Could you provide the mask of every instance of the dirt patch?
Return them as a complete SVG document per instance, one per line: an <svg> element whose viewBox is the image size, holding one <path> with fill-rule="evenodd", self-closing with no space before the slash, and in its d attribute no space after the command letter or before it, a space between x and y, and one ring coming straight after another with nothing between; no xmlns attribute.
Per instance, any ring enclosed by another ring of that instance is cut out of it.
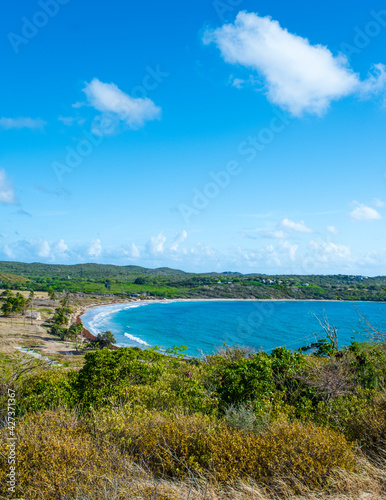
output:
<svg viewBox="0 0 386 500"><path fill-rule="evenodd" d="M32 307L33 311L40 313L40 319L36 320L20 314L9 317L0 316L0 352L9 354L17 352L15 347L32 347L36 346L38 351L45 355L53 355L66 356L77 355L75 343L73 342L60 341L57 337L49 334L50 326L50 321L54 313L56 307L61 307L58 300L50 300L46 292L35 292L34 299ZM110 301L104 297L91 296L81 297L74 296L71 300L70 306L74 311L70 318L70 324L75 323L81 323L80 317L89 308L129 301L123 300L112 297ZM83 336L85 343L97 340L95 336L84 327ZM30 296L28 291L20 292L26 297Z"/></svg>

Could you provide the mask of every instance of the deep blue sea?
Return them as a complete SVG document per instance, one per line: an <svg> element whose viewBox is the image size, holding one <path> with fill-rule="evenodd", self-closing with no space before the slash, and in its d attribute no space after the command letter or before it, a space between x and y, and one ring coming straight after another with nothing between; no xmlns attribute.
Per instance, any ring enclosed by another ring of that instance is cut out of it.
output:
<svg viewBox="0 0 386 500"><path fill-rule="evenodd" d="M88 310L82 317L85 327L95 334L108 330L112 331L119 346L135 346L143 348L158 346L162 349L184 345L188 347L186 354L196 356L213 353L216 349L225 345L245 345L256 349L269 351L278 346L285 346L292 349L308 345L318 336L323 337L324 333L317 319L326 316L330 324L338 329L339 347L350 344L352 340L369 340L365 322L358 315L357 309L374 327L386 331L386 303L372 302L304 301L165 301L160 302L138 302L116 305L102 306Z"/></svg>

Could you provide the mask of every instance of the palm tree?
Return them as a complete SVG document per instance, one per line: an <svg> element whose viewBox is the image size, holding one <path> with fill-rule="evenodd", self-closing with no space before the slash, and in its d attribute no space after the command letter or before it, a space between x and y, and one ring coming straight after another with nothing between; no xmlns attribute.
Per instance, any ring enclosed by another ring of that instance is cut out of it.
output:
<svg viewBox="0 0 386 500"><path fill-rule="evenodd" d="M57 325L66 325L68 321L68 319L63 309L64 308L58 308L55 313L53 317L53 319Z"/></svg>
<svg viewBox="0 0 386 500"><path fill-rule="evenodd" d="M69 306L70 300L70 292L65 290L63 298L60 301L60 303L64 308Z"/></svg>
<svg viewBox="0 0 386 500"><path fill-rule="evenodd" d="M31 326L33 323L32 313L33 305L34 291L31 289L29 294L30 304L31 307L30 310Z"/></svg>
<svg viewBox="0 0 386 500"><path fill-rule="evenodd" d="M4 315L7 316L11 314L13 309L13 305L12 302L8 301L7 301L2 305L1 309Z"/></svg>

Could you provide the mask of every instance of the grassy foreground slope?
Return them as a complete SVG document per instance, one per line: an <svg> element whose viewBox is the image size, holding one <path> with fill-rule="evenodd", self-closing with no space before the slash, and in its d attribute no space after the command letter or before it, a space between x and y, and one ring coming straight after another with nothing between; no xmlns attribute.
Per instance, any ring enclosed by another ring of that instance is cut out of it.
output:
<svg viewBox="0 0 386 500"><path fill-rule="evenodd" d="M86 353L82 369L53 368L38 362L3 355L1 367L1 409L6 408L7 390L12 387L17 403L17 485L15 496L9 496L7 489L7 429L3 426L0 480L2 498L55 499L164 499L175 500L183 498L230 499L316 498L375 499L383 498L386 492L384 465L386 445L386 343L354 344L339 352L326 340L310 355L277 347L271 354L249 352L241 348L225 349L203 359L184 360L183 354L163 355L152 349L125 348L117 350L104 349Z"/></svg>

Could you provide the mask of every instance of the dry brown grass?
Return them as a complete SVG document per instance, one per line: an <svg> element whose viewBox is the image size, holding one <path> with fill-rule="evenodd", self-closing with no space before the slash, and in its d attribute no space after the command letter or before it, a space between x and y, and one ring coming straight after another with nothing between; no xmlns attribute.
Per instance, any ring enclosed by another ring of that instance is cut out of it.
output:
<svg viewBox="0 0 386 500"><path fill-rule="evenodd" d="M221 500L376 500L386 499L386 479L385 464L372 465L363 458L359 461L359 467L356 473L336 469L324 491L310 490L298 480L296 485L297 495L293 494L294 478L289 475L276 480L266 488L251 481L247 484L237 483L231 486L227 486L195 476L188 470L184 481L158 480L149 471L145 463L135 463L126 455L118 451L117 447L106 443L103 436L98 439L93 439L82 422L74 412L56 411L47 411L20 419L17 431L19 437L17 452L18 458L17 471L19 487L15 495L9 496L4 479L8 469L5 450L5 433L1 434L0 481L0 497L5 499L20 498L31 500Z"/></svg>

